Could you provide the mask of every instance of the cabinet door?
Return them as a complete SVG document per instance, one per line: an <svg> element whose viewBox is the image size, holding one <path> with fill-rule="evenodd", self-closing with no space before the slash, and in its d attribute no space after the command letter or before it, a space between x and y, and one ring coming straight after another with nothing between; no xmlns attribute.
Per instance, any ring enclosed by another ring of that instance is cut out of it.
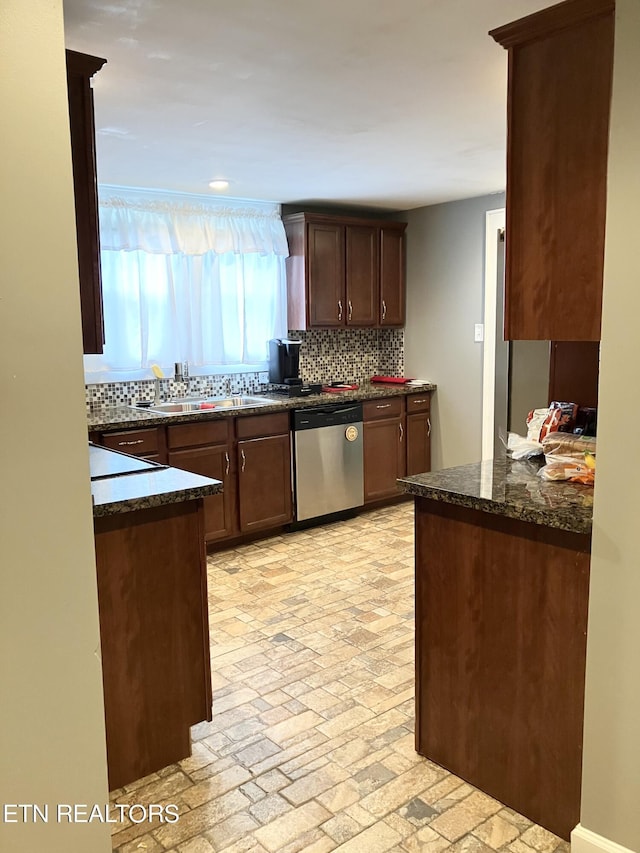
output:
<svg viewBox="0 0 640 853"><path fill-rule="evenodd" d="M430 471L431 465L430 439L431 429L430 413L428 411L406 416L406 444L407 462L406 471L407 475L413 475Z"/></svg>
<svg viewBox="0 0 640 853"><path fill-rule="evenodd" d="M292 520L291 456L289 434L238 441L237 448L240 532L245 533L286 524Z"/></svg>
<svg viewBox="0 0 640 853"><path fill-rule="evenodd" d="M230 537L237 532L236 513L236 475L233 464L231 450L228 445L222 445L170 451L168 455L168 465L222 481L224 485L222 494L208 496L203 499L204 509L204 526L205 540L209 542Z"/></svg>
<svg viewBox="0 0 640 853"><path fill-rule="evenodd" d="M309 325L313 327L339 327L345 325L347 316L345 300L345 251L344 247L345 235L344 226L327 223L319 224L309 223L307 234L308 245L307 258Z"/></svg>
<svg viewBox="0 0 640 853"><path fill-rule="evenodd" d="M403 326L405 322L405 283L404 260L404 235L403 230L382 227L380 238L380 299L379 303L380 321L381 326Z"/></svg>
<svg viewBox="0 0 640 853"><path fill-rule="evenodd" d="M405 428L402 418L376 420L364 423L364 495L365 503L399 495L396 480L405 474Z"/></svg>
<svg viewBox="0 0 640 853"><path fill-rule="evenodd" d="M509 49L509 67L505 285L505 338L515 340L599 340L600 333L606 201L607 162L612 74L614 21L613 2L561 4L492 32L497 41Z"/></svg>
<svg viewBox="0 0 640 853"><path fill-rule="evenodd" d="M346 306L347 316L346 321L348 326L375 326L378 321L379 283L379 228L372 226L346 226Z"/></svg>

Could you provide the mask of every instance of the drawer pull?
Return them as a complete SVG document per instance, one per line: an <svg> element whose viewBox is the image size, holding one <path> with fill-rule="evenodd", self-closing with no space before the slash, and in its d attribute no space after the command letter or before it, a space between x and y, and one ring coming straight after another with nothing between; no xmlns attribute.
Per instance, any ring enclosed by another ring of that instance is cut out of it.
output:
<svg viewBox="0 0 640 853"><path fill-rule="evenodd" d="M400 442L404 441L403 440L404 432L402 424L399 424L400 438Z"/></svg>
<svg viewBox="0 0 640 853"><path fill-rule="evenodd" d="M338 299L338 320L341 321L343 316L343 310L342 301Z"/></svg>
<svg viewBox="0 0 640 853"><path fill-rule="evenodd" d="M386 409L391 407L391 404L383 404L381 405L377 405L376 408L379 409Z"/></svg>
<svg viewBox="0 0 640 853"><path fill-rule="evenodd" d="M225 476L229 476L230 466L230 458L228 452L225 452L225 462L226 460Z"/></svg>
<svg viewBox="0 0 640 853"><path fill-rule="evenodd" d="M245 473L246 459L245 454L242 448L240 452L241 456L241 473Z"/></svg>
<svg viewBox="0 0 640 853"><path fill-rule="evenodd" d="M385 300L382 300L382 320L384 321L386 317L387 309Z"/></svg>
<svg viewBox="0 0 640 853"><path fill-rule="evenodd" d="M414 399L413 402L415 404L422 404L428 402L427 400L423 399Z"/></svg>
<svg viewBox="0 0 640 853"><path fill-rule="evenodd" d="M122 441L118 442L118 446L132 446L142 444L144 443L144 439L138 439L140 440L126 441Z"/></svg>
<svg viewBox="0 0 640 853"><path fill-rule="evenodd" d="M348 320L350 321L352 318L353 309L351 300L349 300L348 303Z"/></svg>
<svg viewBox="0 0 640 853"><path fill-rule="evenodd" d="M430 418L427 418L427 422L428 428L427 433L427 437L430 437L431 433L431 423Z"/></svg>

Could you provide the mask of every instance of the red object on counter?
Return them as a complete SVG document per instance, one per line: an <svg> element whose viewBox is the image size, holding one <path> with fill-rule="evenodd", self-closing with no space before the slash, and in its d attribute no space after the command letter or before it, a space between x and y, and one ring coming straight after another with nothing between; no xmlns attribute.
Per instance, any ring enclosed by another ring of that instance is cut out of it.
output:
<svg viewBox="0 0 640 853"><path fill-rule="evenodd" d="M322 392L341 392L345 391L358 390L359 386L358 384L343 384L336 386L322 385Z"/></svg>
<svg viewBox="0 0 640 853"><path fill-rule="evenodd" d="M386 384L405 384L413 380L406 378L402 377L380 376L373 376L370 381L373 383Z"/></svg>
<svg viewBox="0 0 640 853"><path fill-rule="evenodd" d="M208 409L212 409L216 408L216 404L212 403L208 403L204 402L199 405L199 409L201 410Z"/></svg>

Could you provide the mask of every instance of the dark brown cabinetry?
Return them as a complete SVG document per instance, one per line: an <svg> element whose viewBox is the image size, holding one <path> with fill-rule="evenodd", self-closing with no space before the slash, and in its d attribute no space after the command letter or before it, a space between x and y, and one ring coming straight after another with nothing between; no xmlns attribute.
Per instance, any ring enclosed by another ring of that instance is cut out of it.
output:
<svg viewBox="0 0 640 853"><path fill-rule="evenodd" d="M288 412L214 420L104 433L98 439L104 446L222 481L223 493L203 498L204 513L203 520L205 541L209 544L225 541L245 534L280 527L292 522L291 450Z"/></svg>
<svg viewBox="0 0 640 853"><path fill-rule="evenodd" d="M346 264L346 323L350 326L372 327L377 325L379 316L379 266L380 248L379 229L371 226L345 226Z"/></svg>
<svg viewBox="0 0 640 853"><path fill-rule="evenodd" d="M199 722L212 719L212 701L205 558L200 500L94 518L97 580L106 729L109 788L113 790L191 755L190 727Z"/></svg>
<svg viewBox="0 0 640 853"><path fill-rule="evenodd" d="M308 229L308 264L307 268L309 289L315 296L308 306L310 326L331 327L344 325L345 254L344 241L344 234L342 226L329 223L310 223ZM293 327L290 321L289 326Z"/></svg>
<svg viewBox="0 0 640 853"><path fill-rule="evenodd" d="M261 416L251 416L237 420L238 504L239 508L240 532L246 533L287 524L292 520L291 453L288 413Z"/></svg>
<svg viewBox="0 0 640 853"><path fill-rule="evenodd" d="M376 502L400 494L395 480L405 475L406 457L404 402L403 397L393 397L366 401L363 405L364 483L364 503Z"/></svg>
<svg viewBox="0 0 640 853"><path fill-rule="evenodd" d="M600 339L609 119L612 77L614 18L614 0L569 0L492 31L492 37L509 51L505 290L505 339L518 340L596 341Z"/></svg>
<svg viewBox="0 0 640 853"><path fill-rule="evenodd" d="M84 353L102 353L104 340L96 174L94 112L91 78L106 63L104 59L67 50L66 55L68 96L73 173L83 341Z"/></svg>
<svg viewBox="0 0 640 853"><path fill-rule="evenodd" d="M590 554L590 537L420 497L416 502L416 751L566 840L580 819L583 713Z"/></svg>
<svg viewBox="0 0 640 853"><path fill-rule="evenodd" d="M233 421L228 418L223 420L171 426L167 427L168 462L170 466L183 469L204 476L223 481L223 494L207 496L203 499L204 509L204 535L207 543L232 537L238 532L237 523L236 502L237 498L235 458L233 448Z"/></svg>
<svg viewBox="0 0 640 853"><path fill-rule="evenodd" d="M164 428L143 428L145 429L127 430L103 434L101 443L109 448L164 464L167 460L166 441L166 436Z"/></svg>
<svg viewBox="0 0 640 853"><path fill-rule="evenodd" d="M430 398L429 394L419 394L406 396L406 474L410 476L416 474L428 472L431 468L430 435L431 437Z"/></svg>
<svg viewBox="0 0 640 853"><path fill-rule="evenodd" d="M287 261L288 325L290 329L402 326L405 322L404 241L405 223L369 220L359 218L300 213L283 217L291 252Z"/></svg>

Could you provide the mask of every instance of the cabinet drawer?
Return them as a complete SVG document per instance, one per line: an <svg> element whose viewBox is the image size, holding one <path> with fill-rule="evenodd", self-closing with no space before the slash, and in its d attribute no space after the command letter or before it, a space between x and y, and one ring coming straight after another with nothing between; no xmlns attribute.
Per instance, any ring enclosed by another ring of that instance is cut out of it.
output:
<svg viewBox="0 0 640 853"><path fill-rule="evenodd" d="M174 449L182 447L192 447L206 445L224 444L228 442L232 423L232 419L228 417L217 421L197 422L169 426L167 430L168 436L168 449Z"/></svg>
<svg viewBox="0 0 640 853"><path fill-rule="evenodd" d="M377 419L400 417L403 413L403 397L394 397L392 398L386 398L370 400L363 403L363 416L365 421Z"/></svg>
<svg viewBox="0 0 640 853"><path fill-rule="evenodd" d="M237 418L236 425L237 435L237 439L254 438L263 436L284 434L289 432L290 428L289 412L250 416Z"/></svg>
<svg viewBox="0 0 640 853"><path fill-rule="evenodd" d="M427 412L430 410L430 396L428 392L423 394L407 395L406 400L407 414L409 415L414 413Z"/></svg>
<svg viewBox="0 0 640 853"><path fill-rule="evenodd" d="M160 443L157 428L149 429L131 430L108 433L103 435L103 445L110 448L134 455L153 453L157 453L160 448Z"/></svg>

